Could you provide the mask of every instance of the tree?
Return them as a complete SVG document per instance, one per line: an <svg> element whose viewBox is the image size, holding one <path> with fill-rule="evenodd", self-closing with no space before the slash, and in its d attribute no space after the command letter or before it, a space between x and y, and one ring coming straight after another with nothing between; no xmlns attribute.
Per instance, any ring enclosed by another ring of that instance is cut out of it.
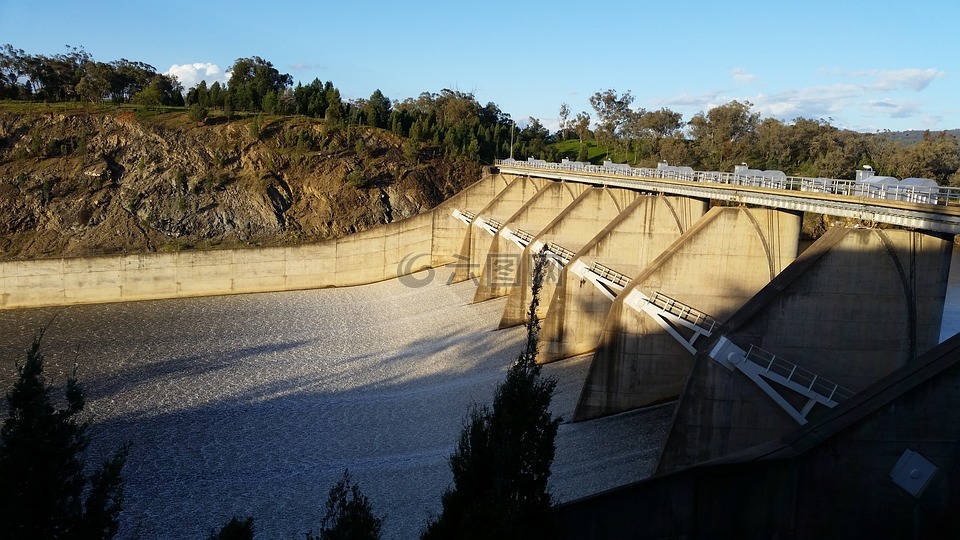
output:
<svg viewBox="0 0 960 540"><path fill-rule="evenodd" d="M254 518L248 517L242 521L238 517L233 517L228 523L223 526L219 533L210 533L210 540L253 540L254 536Z"/></svg>
<svg viewBox="0 0 960 540"><path fill-rule="evenodd" d="M325 90L325 99L327 106L325 113L325 119L331 124L336 125L341 124L345 116L343 104L339 90L331 86L330 88Z"/></svg>
<svg viewBox="0 0 960 540"><path fill-rule="evenodd" d="M256 56L251 58L238 58L231 69L231 77L227 88L228 98L232 100L234 108L238 110L257 111L263 111L263 101L268 92L273 92L275 98L283 93L286 88L292 84L292 77L288 74L281 74L270 62Z"/></svg>
<svg viewBox="0 0 960 540"><path fill-rule="evenodd" d="M447 539L527 539L550 538L554 537L550 513L551 498L547 486L555 450L555 438L561 418L554 418L548 410L557 382L542 377L536 359L540 324L536 314L547 258L542 251L535 256L531 303L526 323L527 339L524 348L504 380L496 389L492 407L475 407L461 433L457 448L449 461L453 476L453 487L442 495L442 514L428 525L422 536L424 540Z"/></svg>
<svg viewBox="0 0 960 540"><path fill-rule="evenodd" d="M309 532L306 536L307 540L376 540L380 538L383 519L375 516L369 499L361 493L359 485L351 482L349 471L344 471L342 478L333 486L329 492L326 504L326 511L321 523L321 528L319 536L315 537Z"/></svg>
<svg viewBox="0 0 960 540"><path fill-rule="evenodd" d="M367 124L372 127L384 128L388 127L388 121L391 111L391 103L389 99L383 95L381 91L376 89L365 104L365 108Z"/></svg>
<svg viewBox="0 0 960 540"><path fill-rule="evenodd" d="M610 147L617 144L620 139L624 127L630 117L630 106L634 99L630 91L618 96L616 90L608 89L602 92L596 92L589 100L597 115L598 127L596 135L598 139L604 143L607 148L607 155L610 156Z"/></svg>
<svg viewBox="0 0 960 540"><path fill-rule="evenodd" d="M678 133L683 124L682 119L682 114L666 108L662 108L655 111L647 111L642 114L639 119L640 127L646 132L653 136L653 151L659 160L664 158L661 148L664 139Z"/></svg>
<svg viewBox="0 0 960 540"><path fill-rule="evenodd" d="M570 109L568 103L562 103L559 110L559 125L560 139L565 140L567 131L570 127Z"/></svg>
<svg viewBox="0 0 960 540"><path fill-rule="evenodd" d="M117 531L123 496L122 470L129 450L129 443L123 446L103 466L88 477L84 475L84 467L81 458L89 443L86 424L75 418L83 410L85 402L82 389L75 377L68 378L64 392L65 408L56 409L51 402L53 389L47 385L43 373L43 356L40 352L42 331L34 341L23 364L17 364L18 378L7 397L9 411L0 433L0 524L0 539L62 538L101 539L112 538Z"/></svg>
<svg viewBox="0 0 960 540"><path fill-rule="evenodd" d="M715 107L705 114L700 112L690 120L691 134L700 153L700 166L706 169L714 170L729 171L734 164L745 160L753 146L756 126L759 118L759 113L750 113L752 103L748 102L741 103L735 100L727 104Z"/></svg>
<svg viewBox="0 0 960 540"><path fill-rule="evenodd" d="M199 123L203 122L206 118L208 114L208 109L204 106L199 103L195 103L188 109L188 118L193 121Z"/></svg>
<svg viewBox="0 0 960 540"><path fill-rule="evenodd" d="M573 121L573 128L579 139L578 155L577 159L580 161L586 161L587 154L583 144L584 139L590 135L590 131L589 127L591 118L589 114L585 112L579 112Z"/></svg>

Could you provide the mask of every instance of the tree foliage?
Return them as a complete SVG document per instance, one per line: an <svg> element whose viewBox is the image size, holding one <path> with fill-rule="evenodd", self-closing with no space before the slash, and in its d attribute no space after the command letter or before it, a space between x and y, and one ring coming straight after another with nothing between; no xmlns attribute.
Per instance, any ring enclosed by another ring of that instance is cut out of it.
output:
<svg viewBox="0 0 960 540"><path fill-rule="evenodd" d="M383 519L374 515L372 505L367 497L362 494L358 484L352 483L349 471L344 471L342 478L330 489L326 505L326 511L321 523L320 533L316 538L309 532L306 536L307 540L376 540L380 539Z"/></svg>
<svg viewBox="0 0 960 540"><path fill-rule="evenodd" d="M255 56L248 58L240 58L235 61L231 69L231 75L228 86L226 99L230 101L234 109L240 111L264 111L264 100L268 99L268 103L276 103L278 98L292 82L292 77L288 74L281 74L270 62L259 57Z"/></svg>
<svg viewBox="0 0 960 540"><path fill-rule="evenodd" d="M254 536L254 519L248 516L244 521L234 516L228 523L224 525L218 533L210 533L209 540L253 540Z"/></svg>
<svg viewBox="0 0 960 540"><path fill-rule="evenodd" d="M598 140L608 148L608 156L614 144L625 139L627 135L627 126L633 113L630 108L634 98L630 91L619 95L615 89L608 89L601 92L596 92L589 100L597 115L597 123L596 136Z"/></svg>
<svg viewBox="0 0 960 540"><path fill-rule="evenodd" d="M560 420L550 413L549 407L557 382L542 377L536 358L540 324L536 314L547 257L541 252L535 257L532 299L526 324L527 338L524 348L509 371L506 378L496 389L492 406L475 407L466 426L462 430L456 450L449 460L454 485L444 493L442 499L442 513L428 525L422 536L424 540L447 539L533 539L554 537L550 515L551 498L547 486L555 450L555 439Z"/></svg>
<svg viewBox="0 0 960 540"><path fill-rule="evenodd" d="M157 73L156 69L148 64L122 59L106 63L96 61L81 47L67 47L67 52L50 56L30 54L7 44L0 48L0 98L55 102L68 101L87 101L96 103L109 100L118 103L130 102L139 94L146 92L140 99L164 105L175 105L182 104L181 86L174 76Z"/></svg>
<svg viewBox="0 0 960 540"><path fill-rule="evenodd" d="M37 336L27 354L26 362L17 365L18 379L7 396L9 411L0 433L0 521L0 538L9 539L61 538L98 539L112 538L117 531L123 496L122 470L129 450L129 444L120 448L114 456L88 477L84 473L82 456L88 445L87 424L78 420L85 403L82 389L75 377L68 378L63 397L66 407L56 408L53 403L53 388L47 385L43 373L43 356L40 351L41 336Z"/></svg>
<svg viewBox="0 0 960 540"><path fill-rule="evenodd" d="M699 159L703 166L711 170L729 170L736 162L736 156L743 155L753 144L759 113L750 113L751 103L733 101L724 105L715 107L706 113L699 113L690 120L690 134L696 142L695 146Z"/></svg>

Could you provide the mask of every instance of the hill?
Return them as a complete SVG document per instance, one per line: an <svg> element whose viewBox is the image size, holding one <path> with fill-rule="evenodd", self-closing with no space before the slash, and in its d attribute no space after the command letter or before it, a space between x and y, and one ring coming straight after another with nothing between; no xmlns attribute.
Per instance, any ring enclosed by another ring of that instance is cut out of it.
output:
<svg viewBox="0 0 960 540"><path fill-rule="evenodd" d="M904 131L887 131L876 133L875 135L889 140L907 145L914 144L920 142L927 131L923 130L908 130ZM951 130L946 130L945 134L960 138L960 129L955 129ZM931 136L936 137L942 132L939 131L930 131Z"/></svg>
<svg viewBox="0 0 960 540"><path fill-rule="evenodd" d="M434 147L403 145L408 140L385 130L354 126L331 126L322 121L300 117L215 116L203 122L192 122L183 109L152 111L72 105L44 105L7 102L0 104L0 259L75 256L110 253L302 243L340 236L417 214L432 207L479 177L477 163L444 159Z"/></svg>

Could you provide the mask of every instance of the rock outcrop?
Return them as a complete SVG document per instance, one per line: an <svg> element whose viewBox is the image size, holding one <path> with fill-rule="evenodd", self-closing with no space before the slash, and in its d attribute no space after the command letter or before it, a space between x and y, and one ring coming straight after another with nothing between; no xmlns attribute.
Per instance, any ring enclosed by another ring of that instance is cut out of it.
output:
<svg viewBox="0 0 960 540"><path fill-rule="evenodd" d="M480 176L477 164L449 161L427 146L404 148L405 139L385 130L353 126L328 127L324 122L307 118L213 117L202 123L189 121L185 112L139 115L131 111L13 105L0 106L0 258L35 258L162 250L302 243L340 236L414 215L431 208Z"/></svg>

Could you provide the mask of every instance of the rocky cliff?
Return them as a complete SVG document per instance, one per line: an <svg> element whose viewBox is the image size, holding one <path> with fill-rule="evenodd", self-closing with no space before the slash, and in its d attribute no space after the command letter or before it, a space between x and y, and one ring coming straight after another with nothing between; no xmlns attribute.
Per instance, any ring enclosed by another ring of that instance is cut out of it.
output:
<svg viewBox="0 0 960 540"><path fill-rule="evenodd" d="M5 104L0 107L0 258L33 258L179 249L303 243L344 235L414 215L432 207L480 177L477 164L450 161L389 132L365 127L327 126L324 122L307 118L215 117L199 122L188 120L186 112L142 113L120 109L60 108Z"/></svg>

